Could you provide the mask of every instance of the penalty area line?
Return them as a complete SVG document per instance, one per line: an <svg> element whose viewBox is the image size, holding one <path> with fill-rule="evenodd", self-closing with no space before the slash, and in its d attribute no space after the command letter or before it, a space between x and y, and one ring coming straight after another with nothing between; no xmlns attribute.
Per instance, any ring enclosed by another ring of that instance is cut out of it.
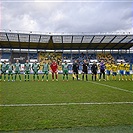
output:
<svg viewBox="0 0 133 133"><path fill-rule="evenodd" d="M99 85L111 88L116 90L125 91L123 92L133 93L133 91L126 90L118 87L112 86L105 84L95 82L91 81L87 81L87 82Z"/></svg>
<svg viewBox="0 0 133 133"><path fill-rule="evenodd" d="M0 107L27 107L32 106L30 107L35 106L62 106L77 105L113 105L128 104L133 104L133 102L102 102L96 103L98 102L91 103L87 102L89 103L60 103L46 104L0 104Z"/></svg>

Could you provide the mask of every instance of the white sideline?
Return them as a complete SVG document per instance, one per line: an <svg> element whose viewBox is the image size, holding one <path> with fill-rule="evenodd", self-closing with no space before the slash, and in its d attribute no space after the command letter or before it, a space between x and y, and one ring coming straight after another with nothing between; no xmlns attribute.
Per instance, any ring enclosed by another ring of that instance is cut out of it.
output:
<svg viewBox="0 0 133 133"><path fill-rule="evenodd" d="M87 81L91 83L96 84L107 87L118 90L126 92L133 93L133 91L126 90L118 87L112 86L105 84L100 83L91 81Z"/></svg>
<svg viewBox="0 0 133 133"><path fill-rule="evenodd" d="M37 106L62 106L77 105L113 105L128 104L133 104L133 102L104 102L96 103L98 102L91 103L87 102L89 103L59 103L45 104L0 104L0 107L22 107Z"/></svg>

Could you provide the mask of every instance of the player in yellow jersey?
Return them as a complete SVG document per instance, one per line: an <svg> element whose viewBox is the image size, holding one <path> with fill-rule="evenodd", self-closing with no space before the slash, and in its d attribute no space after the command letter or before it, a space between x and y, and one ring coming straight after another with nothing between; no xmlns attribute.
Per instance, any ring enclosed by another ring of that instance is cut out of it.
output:
<svg viewBox="0 0 133 133"><path fill-rule="evenodd" d="M111 66L111 63L107 62L105 66L106 66L106 68L107 80L110 80Z"/></svg>
<svg viewBox="0 0 133 133"><path fill-rule="evenodd" d="M118 69L118 68L117 64L113 63L111 68L112 72L112 80L115 80L116 82L116 77Z"/></svg>
<svg viewBox="0 0 133 133"><path fill-rule="evenodd" d="M121 79L124 80L124 74L125 66L122 60L121 62L118 66L119 70L119 82Z"/></svg>
<svg viewBox="0 0 133 133"><path fill-rule="evenodd" d="M130 64L128 63L126 64L125 65L125 74L126 80L131 80L130 77Z"/></svg>

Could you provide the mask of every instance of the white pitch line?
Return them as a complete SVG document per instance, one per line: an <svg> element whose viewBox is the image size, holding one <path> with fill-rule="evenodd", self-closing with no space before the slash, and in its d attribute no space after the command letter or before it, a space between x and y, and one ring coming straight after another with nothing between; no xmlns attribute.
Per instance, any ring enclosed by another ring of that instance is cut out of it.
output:
<svg viewBox="0 0 133 133"><path fill-rule="evenodd" d="M133 102L103 102L97 103L93 102L95 103L60 103L46 104L0 104L0 107L22 107L37 106L62 106L77 105L113 105L128 104L133 104Z"/></svg>
<svg viewBox="0 0 133 133"><path fill-rule="evenodd" d="M130 93L133 93L133 91L126 90L118 87L112 86L106 84L98 83L99 82L87 81L94 84L96 84L107 87L118 90Z"/></svg>

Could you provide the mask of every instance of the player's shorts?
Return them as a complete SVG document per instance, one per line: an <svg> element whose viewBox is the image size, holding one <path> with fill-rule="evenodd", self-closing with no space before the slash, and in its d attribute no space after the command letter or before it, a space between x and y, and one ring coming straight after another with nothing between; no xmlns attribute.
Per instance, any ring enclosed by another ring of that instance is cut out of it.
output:
<svg viewBox="0 0 133 133"><path fill-rule="evenodd" d="M44 74L48 75L48 71L43 71L43 75Z"/></svg>
<svg viewBox="0 0 133 133"><path fill-rule="evenodd" d="M1 74L6 74L6 71L1 71Z"/></svg>
<svg viewBox="0 0 133 133"><path fill-rule="evenodd" d="M117 72L112 72L112 75L115 76L117 75Z"/></svg>
<svg viewBox="0 0 133 133"><path fill-rule="evenodd" d="M34 71L33 75L34 73L34 75L38 75L38 71Z"/></svg>
<svg viewBox="0 0 133 133"><path fill-rule="evenodd" d="M92 71L92 74L96 75L97 73L97 71Z"/></svg>
<svg viewBox="0 0 133 133"><path fill-rule="evenodd" d="M12 71L8 71L8 75L13 75L13 72Z"/></svg>
<svg viewBox="0 0 133 133"><path fill-rule="evenodd" d="M110 75L110 70L108 70L106 71L107 75Z"/></svg>
<svg viewBox="0 0 133 133"><path fill-rule="evenodd" d="M83 72L82 70L83 74L88 74L88 71L84 71L83 69Z"/></svg>
<svg viewBox="0 0 133 133"><path fill-rule="evenodd" d="M53 71L51 72L57 74L57 70L55 70Z"/></svg>
<svg viewBox="0 0 133 133"><path fill-rule="evenodd" d="M78 74L78 70L76 70L72 72L75 74Z"/></svg>
<svg viewBox="0 0 133 133"><path fill-rule="evenodd" d="M100 69L100 73L105 73L105 70L104 69Z"/></svg>
<svg viewBox="0 0 133 133"><path fill-rule="evenodd" d="M20 74L20 71L15 71L15 74Z"/></svg>
<svg viewBox="0 0 133 133"><path fill-rule="evenodd" d="M124 71L122 70L120 70L119 73L120 75L124 75Z"/></svg>
<svg viewBox="0 0 133 133"><path fill-rule="evenodd" d="M25 70L25 74L30 74L30 71L28 69L26 72Z"/></svg>
<svg viewBox="0 0 133 133"><path fill-rule="evenodd" d="M127 71L126 70L125 75L130 75L130 73L131 72Z"/></svg>
<svg viewBox="0 0 133 133"><path fill-rule="evenodd" d="M63 73L64 74L68 74L68 70L64 70Z"/></svg>

